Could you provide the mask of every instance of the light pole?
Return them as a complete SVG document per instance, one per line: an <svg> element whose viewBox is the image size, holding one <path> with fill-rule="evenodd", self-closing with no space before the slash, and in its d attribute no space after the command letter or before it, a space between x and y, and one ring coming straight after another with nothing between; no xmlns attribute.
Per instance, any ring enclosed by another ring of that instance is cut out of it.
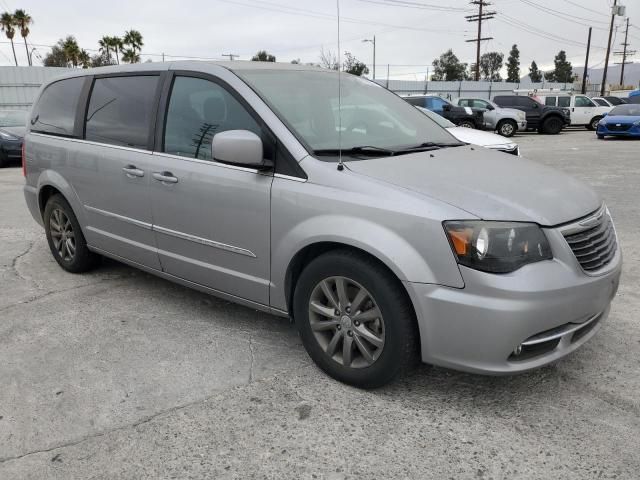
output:
<svg viewBox="0 0 640 480"><path fill-rule="evenodd" d="M376 38L374 34L373 39L364 39L363 41L364 43L369 42L373 44L373 66L372 70L373 80L375 80L376 57Z"/></svg>

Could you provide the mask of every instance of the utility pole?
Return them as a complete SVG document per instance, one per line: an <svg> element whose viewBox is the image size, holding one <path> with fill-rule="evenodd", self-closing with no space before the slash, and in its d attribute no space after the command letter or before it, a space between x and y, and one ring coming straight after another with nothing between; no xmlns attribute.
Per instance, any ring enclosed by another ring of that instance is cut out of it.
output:
<svg viewBox="0 0 640 480"><path fill-rule="evenodd" d="M477 37L478 38L470 40L466 40L466 42L473 42L477 43L475 74L475 80L479 82L480 76L480 52L481 42L493 39L493 37L482 37L482 24L483 20L488 20L494 18L496 11L483 12L483 7L489 6L491 4L483 0L473 0L469 3L473 5L478 5L478 14L466 16L467 22L478 22Z"/></svg>
<svg viewBox="0 0 640 480"><path fill-rule="evenodd" d="M365 43L369 42L373 44L373 65L372 72L373 80L375 80L376 76L376 38L374 34L373 39L365 39L361 41Z"/></svg>
<svg viewBox="0 0 640 480"><path fill-rule="evenodd" d="M614 0L612 11L608 41L605 60L603 74L601 89L601 96L605 96L606 84L606 80L608 69L609 58L610 54L611 44L615 18L618 15L624 15L624 7L619 7L617 4L617 0Z"/></svg>
<svg viewBox="0 0 640 480"><path fill-rule="evenodd" d="M236 54L223 54L220 56L227 57L228 57L230 61L232 61L240 55Z"/></svg>
<svg viewBox="0 0 640 480"><path fill-rule="evenodd" d="M592 27L589 27L587 46L585 63L584 68L582 83L581 93L586 95L586 85L588 73L588 66L590 50L592 30Z"/></svg>
<svg viewBox="0 0 640 480"><path fill-rule="evenodd" d="M624 85L624 75L625 65L633 62L627 62L627 57L632 56L636 54L635 50L631 51L626 48L631 45L628 42L629 20L628 16L626 20L625 41L621 44L623 47L623 52L614 52L614 55L622 55L622 62L613 62L621 65L620 86Z"/></svg>

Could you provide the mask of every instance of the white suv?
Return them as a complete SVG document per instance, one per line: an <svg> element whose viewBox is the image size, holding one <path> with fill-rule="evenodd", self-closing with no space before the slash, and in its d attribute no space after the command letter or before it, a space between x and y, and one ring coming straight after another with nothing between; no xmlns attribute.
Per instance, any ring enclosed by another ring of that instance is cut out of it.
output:
<svg viewBox="0 0 640 480"><path fill-rule="evenodd" d="M570 108L571 114L571 126L585 126L590 130L595 130L599 121L613 108L599 105L585 95L554 94L552 95L538 95L540 101L546 105Z"/></svg>

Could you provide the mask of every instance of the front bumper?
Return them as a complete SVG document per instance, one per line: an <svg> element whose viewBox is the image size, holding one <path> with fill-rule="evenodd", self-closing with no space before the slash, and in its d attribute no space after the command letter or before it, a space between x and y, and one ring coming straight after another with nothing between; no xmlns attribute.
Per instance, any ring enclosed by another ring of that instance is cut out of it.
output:
<svg viewBox="0 0 640 480"><path fill-rule="evenodd" d="M516 122L518 123L518 131L526 131L527 127L527 121L525 120L524 120Z"/></svg>
<svg viewBox="0 0 640 480"><path fill-rule="evenodd" d="M510 274L497 275L486 273L459 266L466 286L461 289L427 284L405 283L416 310L421 337L422 357L423 362L464 371L487 374L505 374L521 372L537 368L560 359L578 348L592 337L608 315L612 299L617 291L621 272L622 258L619 248L604 274L591 276L584 273L559 231L547 230L547 235L554 251L554 259L528 265ZM516 356L513 351L524 343L522 351Z"/></svg>
<svg viewBox="0 0 640 480"><path fill-rule="evenodd" d="M604 136L635 137L640 138L640 126L633 125L626 130L610 130L607 124L599 124L596 131L597 135Z"/></svg>
<svg viewBox="0 0 640 480"><path fill-rule="evenodd" d="M22 139L17 140L0 140L0 155L3 160L12 161L20 161L22 156Z"/></svg>

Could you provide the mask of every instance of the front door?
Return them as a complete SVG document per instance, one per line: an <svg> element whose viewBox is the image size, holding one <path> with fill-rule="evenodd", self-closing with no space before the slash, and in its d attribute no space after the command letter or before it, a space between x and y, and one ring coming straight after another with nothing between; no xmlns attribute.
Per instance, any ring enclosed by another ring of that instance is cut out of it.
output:
<svg viewBox="0 0 640 480"><path fill-rule="evenodd" d="M216 162L212 160L211 140L215 134L227 130L250 130L262 137L263 132L258 122L226 87L220 83L203 78L177 75L174 79L167 107L163 145L154 155L154 168L151 181L152 205L156 241L163 271L177 277L262 304L269 304L270 254L270 196L273 174Z"/></svg>
<svg viewBox="0 0 640 480"><path fill-rule="evenodd" d="M156 90L159 86L159 75L134 75L128 76L98 77L94 80L86 116L85 135L86 142L70 142L69 160L71 181L85 209L87 221L86 232L87 240L90 245L141 265L160 270L153 231L149 187L151 178L152 154L149 147L154 124Z"/></svg>
<svg viewBox="0 0 640 480"><path fill-rule="evenodd" d="M574 97L574 106L571 112L571 124L580 125L587 125L596 114L596 107L588 97L579 95Z"/></svg>

